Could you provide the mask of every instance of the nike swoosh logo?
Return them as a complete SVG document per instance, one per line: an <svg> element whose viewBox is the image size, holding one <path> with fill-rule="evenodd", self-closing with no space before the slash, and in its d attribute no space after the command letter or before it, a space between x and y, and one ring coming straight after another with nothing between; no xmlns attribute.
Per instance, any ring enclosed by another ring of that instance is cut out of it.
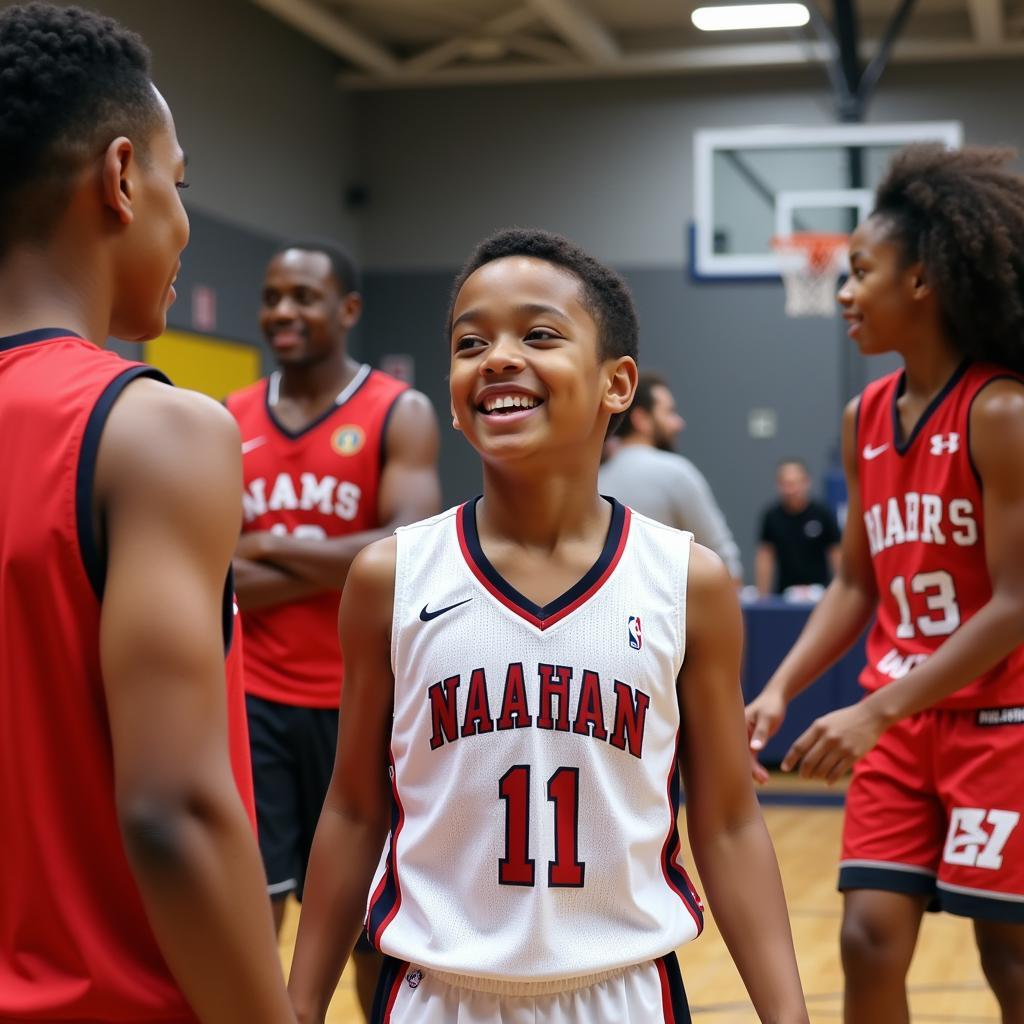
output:
<svg viewBox="0 0 1024 1024"><path fill-rule="evenodd" d="M420 613L420 617L421 621L428 622L449 611L471 601L472 597L448 606L432 611L428 611L427 605L424 605Z"/></svg>
<svg viewBox="0 0 1024 1024"><path fill-rule="evenodd" d="M864 459L870 461L876 458L885 452L889 448L889 444L888 443L875 447L868 445L864 447L862 452Z"/></svg>
<svg viewBox="0 0 1024 1024"><path fill-rule="evenodd" d="M262 436L246 441L244 441L241 446L241 451L243 455L261 446L266 443L266 438Z"/></svg>

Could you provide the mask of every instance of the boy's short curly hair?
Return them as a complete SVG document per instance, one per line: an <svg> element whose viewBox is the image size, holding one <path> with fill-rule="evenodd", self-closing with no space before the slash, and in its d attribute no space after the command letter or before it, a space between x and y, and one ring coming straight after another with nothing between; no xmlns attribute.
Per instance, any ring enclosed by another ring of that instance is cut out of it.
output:
<svg viewBox="0 0 1024 1024"><path fill-rule="evenodd" d="M563 236L539 229L510 228L499 231L479 243L455 279L450 296L447 325L450 336L455 303L460 290L470 276L484 265L504 258L520 256L536 258L562 268L576 277L581 285L583 305L593 317L598 327L599 356L604 359L626 356L638 360L638 320L630 290L621 276L585 252L577 245ZM609 428L610 432L616 428L625 414L613 416Z"/></svg>
<svg viewBox="0 0 1024 1024"><path fill-rule="evenodd" d="M944 325L953 343L964 355L1024 372L1024 178L1006 166L1014 155L1013 151L979 148L950 151L939 145L914 145L901 150L894 158L878 188L873 216L885 222L889 237L902 248L907 263L920 262L940 304Z"/></svg>
<svg viewBox="0 0 1024 1024"><path fill-rule="evenodd" d="M144 160L147 138L161 115L150 79L150 54L140 37L110 18L76 7L61 7L35 1L0 11L0 257L14 241L45 239L66 206L72 177L118 135L130 137Z"/></svg>

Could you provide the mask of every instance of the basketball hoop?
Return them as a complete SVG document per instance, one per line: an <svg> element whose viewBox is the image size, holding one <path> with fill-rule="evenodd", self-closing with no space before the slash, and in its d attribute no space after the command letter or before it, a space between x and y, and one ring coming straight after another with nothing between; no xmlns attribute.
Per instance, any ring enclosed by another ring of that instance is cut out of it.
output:
<svg viewBox="0 0 1024 1024"><path fill-rule="evenodd" d="M779 256L780 271L786 290L785 314L790 317L822 316L831 317L836 315L836 295L839 277L846 267L846 254L849 238L845 234L803 232L772 238L772 247Z"/></svg>

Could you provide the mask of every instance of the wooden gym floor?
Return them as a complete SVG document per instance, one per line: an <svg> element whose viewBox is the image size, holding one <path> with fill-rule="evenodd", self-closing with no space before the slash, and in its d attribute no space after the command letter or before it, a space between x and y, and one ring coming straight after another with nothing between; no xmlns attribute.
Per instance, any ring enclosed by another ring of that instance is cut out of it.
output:
<svg viewBox="0 0 1024 1024"><path fill-rule="evenodd" d="M838 932L842 900L835 888L842 810L834 806L794 806L770 804L763 807L782 870L798 958L811 1022L842 1022L842 977L838 954ZM944 914L928 915L923 923L918 948L908 981L913 1024L999 1024L998 1006L984 983L969 921ZM678 953L694 1020L708 1024L756 1024L757 1019L709 913L703 935ZM331 1007L327 1024L359 1024L361 1020L351 975L346 971ZM299 908L291 903L282 932L281 951L286 968L291 956ZM834 791L788 779L769 783L769 793L799 791L807 796Z"/></svg>

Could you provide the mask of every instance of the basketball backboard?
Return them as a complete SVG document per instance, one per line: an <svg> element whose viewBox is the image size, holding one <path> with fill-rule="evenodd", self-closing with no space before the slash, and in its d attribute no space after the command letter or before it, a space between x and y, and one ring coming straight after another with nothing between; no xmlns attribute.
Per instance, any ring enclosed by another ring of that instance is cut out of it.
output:
<svg viewBox="0 0 1024 1024"><path fill-rule="evenodd" d="M957 122L918 122L903 124L869 125L834 125L823 127L761 127L696 131L694 142L694 223L692 235L691 270L696 279L779 277L780 257L772 249L772 238L804 232L847 233L871 211L873 191L895 151L912 142L934 142L956 149L962 144L962 126Z"/></svg>

